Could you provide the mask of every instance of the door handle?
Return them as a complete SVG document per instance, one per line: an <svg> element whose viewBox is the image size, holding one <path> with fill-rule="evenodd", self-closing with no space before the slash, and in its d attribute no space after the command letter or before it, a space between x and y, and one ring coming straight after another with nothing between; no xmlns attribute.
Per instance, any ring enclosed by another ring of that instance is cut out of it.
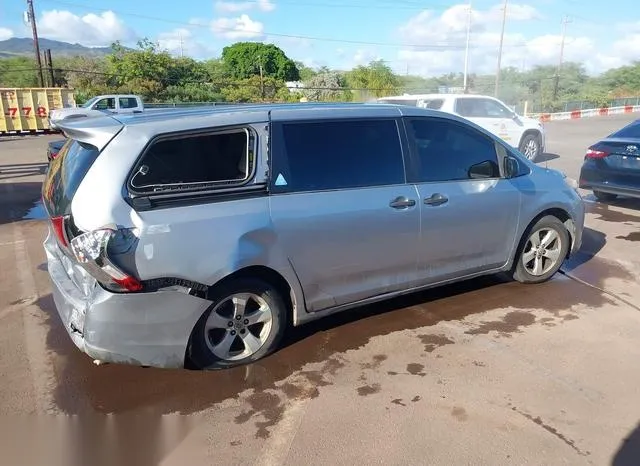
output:
<svg viewBox="0 0 640 466"><path fill-rule="evenodd" d="M399 196L390 202L389 206L396 209L403 209L408 207L412 207L416 205L416 201L403 196Z"/></svg>
<svg viewBox="0 0 640 466"><path fill-rule="evenodd" d="M432 197L426 198L424 199L424 203L428 205L436 206L441 205L448 202L448 198L440 193L436 193L431 196Z"/></svg>

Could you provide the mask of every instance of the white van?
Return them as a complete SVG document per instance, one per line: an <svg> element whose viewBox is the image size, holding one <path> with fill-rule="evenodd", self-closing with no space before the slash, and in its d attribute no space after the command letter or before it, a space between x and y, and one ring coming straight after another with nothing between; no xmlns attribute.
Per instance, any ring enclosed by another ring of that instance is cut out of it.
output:
<svg viewBox="0 0 640 466"><path fill-rule="evenodd" d="M516 149L520 150L528 159L534 160L545 150L545 135L542 123L535 119L520 116L499 100L489 96L466 94L424 94L414 95L406 94L401 96L390 96L377 99L378 102L413 106L441 111L461 116L475 123L499 137Z"/></svg>

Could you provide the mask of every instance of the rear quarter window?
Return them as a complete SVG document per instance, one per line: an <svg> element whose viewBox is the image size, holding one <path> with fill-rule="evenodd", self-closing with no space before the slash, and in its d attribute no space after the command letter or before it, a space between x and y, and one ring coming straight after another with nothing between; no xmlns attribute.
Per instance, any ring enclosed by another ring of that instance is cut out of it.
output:
<svg viewBox="0 0 640 466"><path fill-rule="evenodd" d="M55 159L51 163L43 185L43 199L50 216L56 216L70 214L71 203L82 181L99 155L99 150L94 146L74 140L68 140L63 146Z"/></svg>
<svg viewBox="0 0 640 466"><path fill-rule="evenodd" d="M129 187L135 194L148 194L175 191L187 191L208 189L216 187L229 187L244 184L252 177L254 170L254 153L255 137L249 129L241 128L210 133L179 136L169 136L159 139L149 147L136 167L130 178Z"/></svg>

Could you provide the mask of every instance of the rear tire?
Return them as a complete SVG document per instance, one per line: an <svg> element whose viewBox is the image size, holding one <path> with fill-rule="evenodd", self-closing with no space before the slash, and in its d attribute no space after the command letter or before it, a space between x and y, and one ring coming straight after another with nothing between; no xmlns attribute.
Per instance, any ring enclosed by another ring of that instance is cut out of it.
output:
<svg viewBox="0 0 640 466"><path fill-rule="evenodd" d="M541 149L540 139L538 135L529 133L525 135L522 139L520 143L519 148L520 152L526 156L526 158L533 162L540 155Z"/></svg>
<svg viewBox="0 0 640 466"><path fill-rule="evenodd" d="M615 200L618 196L615 194L598 191L594 190L593 193L596 199L601 202L610 202Z"/></svg>
<svg viewBox="0 0 640 466"><path fill-rule="evenodd" d="M246 364L259 360L276 350L280 343L286 328L287 316L287 306L275 287L261 280L246 278L239 278L223 285L215 290L210 298L213 303L196 325L192 334L189 349L189 359L197 368L210 370L228 368Z"/></svg>
<svg viewBox="0 0 640 466"><path fill-rule="evenodd" d="M570 236L563 222L554 216L545 216L539 220L531 227L527 229L520 246L512 272L514 280L526 284L542 283L548 280L557 273L567 256L570 245Z"/></svg>

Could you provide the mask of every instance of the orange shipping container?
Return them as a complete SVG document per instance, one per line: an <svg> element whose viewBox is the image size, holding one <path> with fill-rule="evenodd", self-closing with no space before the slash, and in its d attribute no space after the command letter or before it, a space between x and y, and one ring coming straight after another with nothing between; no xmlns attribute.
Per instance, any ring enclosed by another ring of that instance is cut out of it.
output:
<svg viewBox="0 0 640 466"><path fill-rule="evenodd" d="M73 90L61 88L0 88L0 135L15 132L21 133L23 132L42 131L50 129L48 118L50 110L75 106Z"/></svg>

